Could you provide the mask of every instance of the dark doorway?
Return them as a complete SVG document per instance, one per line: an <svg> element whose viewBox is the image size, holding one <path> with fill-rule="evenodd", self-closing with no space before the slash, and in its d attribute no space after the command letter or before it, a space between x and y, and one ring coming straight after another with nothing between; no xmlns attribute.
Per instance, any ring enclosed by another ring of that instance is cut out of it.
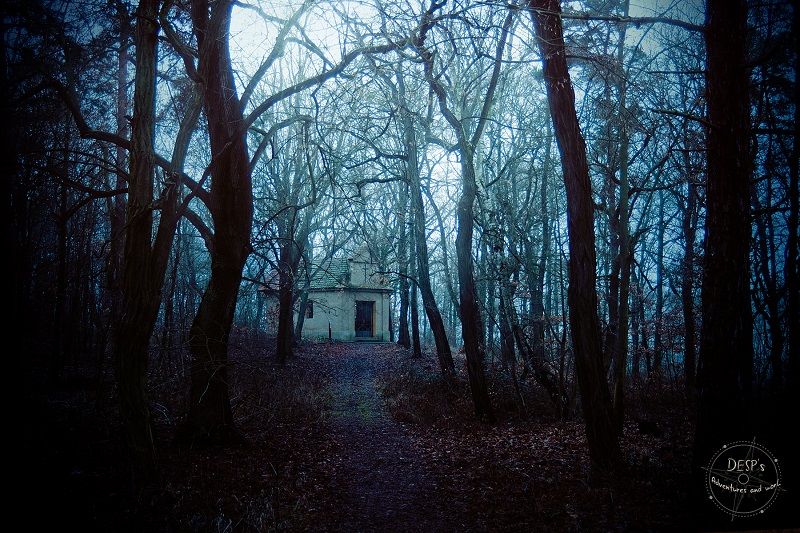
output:
<svg viewBox="0 0 800 533"><path fill-rule="evenodd" d="M373 337L373 321L375 302L373 301L356 301L355 330L355 337Z"/></svg>

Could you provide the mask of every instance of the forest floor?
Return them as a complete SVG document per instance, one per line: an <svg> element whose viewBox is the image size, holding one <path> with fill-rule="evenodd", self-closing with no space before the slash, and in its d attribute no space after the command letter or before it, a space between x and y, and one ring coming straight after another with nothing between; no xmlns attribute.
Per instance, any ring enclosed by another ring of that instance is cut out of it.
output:
<svg viewBox="0 0 800 533"><path fill-rule="evenodd" d="M366 532L573 531L691 531L685 508L692 433L686 403L652 390L648 424L629 423L621 440L626 467L603 477L591 474L583 422L555 420L552 407L534 385L523 380L518 394L502 371L487 372L498 421L492 425L474 419L462 363L459 359L461 388L446 391L438 377L438 364L431 353L418 360L394 344L304 343L286 366L274 365L269 345L232 351L231 398L244 443L227 447L185 447L174 438L185 408L185 381L176 362L162 357L153 362L151 391L160 461L159 476L134 495L113 399L113 387L75 373L58 386L35 390L31 399L33 425L22 443L29 461L19 465L24 480L17 494L21 501L33 501L42 512L26 514L31 530L68 529L116 532L240 532L295 531ZM87 369L107 378L108 370Z"/></svg>

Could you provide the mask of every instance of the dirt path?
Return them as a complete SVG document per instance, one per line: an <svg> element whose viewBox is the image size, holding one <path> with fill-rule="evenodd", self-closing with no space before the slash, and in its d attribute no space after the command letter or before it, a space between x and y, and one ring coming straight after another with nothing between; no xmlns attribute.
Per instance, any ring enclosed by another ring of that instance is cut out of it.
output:
<svg viewBox="0 0 800 533"><path fill-rule="evenodd" d="M392 419L386 411L376 391L375 380L383 355L380 345L355 345L330 369L332 404L330 436L336 443L329 494L336 495L320 509L325 522L334 521L333 530L352 532L427 531L447 531L447 520L437 502L435 483L427 473L429 469L412 441ZM320 528L330 532L332 525L326 524Z"/></svg>

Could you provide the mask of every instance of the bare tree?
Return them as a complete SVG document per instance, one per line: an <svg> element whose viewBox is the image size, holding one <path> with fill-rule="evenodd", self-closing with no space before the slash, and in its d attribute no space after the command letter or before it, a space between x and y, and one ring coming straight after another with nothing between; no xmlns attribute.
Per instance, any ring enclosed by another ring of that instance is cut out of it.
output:
<svg viewBox="0 0 800 533"><path fill-rule="evenodd" d="M699 400L694 452L696 465L708 460L716 449L748 432L753 362L753 339L750 288L750 176L751 170L748 77L745 53L745 36L747 32L747 6L744 0L733 2L709 0L707 4L705 37L707 58L707 104L708 108L705 248L702 287L702 324L697 381Z"/></svg>
<svg viewBox="0 0 800 533"><path fill-rule="evenodd" d="M409 288L409 255L410 228L406 221L406 215L408 211L408 185L402 182L399 186L399 197L397 206L398 214L398 249L397 253L399 294L400 302L397 344L407 349L411 346L409 330L409 299L410 295Z"/></svg>
<svg viewBox="0 0 800 533"><path fill-rule="evenodd" d="M418 142L413 116L408 108L405 85L402 72L398 72L396 77L397 81L397 97L401 110L401 118L403 142L406 149L405 170L406 181L410 189L412 219L410 235L414 242L414 255L416 259L416 285L421 295L425 312L432 331L441 372L446 382L452 385L455 381L455 368L451 350L447 337L442 317L435 299L431 285L425 211L420 180ZM416 311L412 307L412 314Z"/></svg>
<svg viewBox="0 0 800 533"><path fill-rule="evenodd" d="M502 55L513 18L513 10L509 9L502 26L497 44L491 77L482 100L482 108L471 134L468 134L471 118L459 117L448 102L448 95L441 76L434 71L435 53L425 45L427 35L435 23L434 13L445 4L433 2L422 18L418 48L425 66L425 76L438 100L440 111L454 131L457 139L456 144L460 155L462 188L457 210L458 226L456 241L456 251L458 262L459 296L459 307L471 394L477 416L493 421L494 414L488 393L483 366L485 346L483 340L484 329L479 307L479 299L474 277L473 256L473 232L474 206L479 185L476 179L475 156L476 147L480 141L488 118L500 71Z"/></svg>
<svg viewBox="0 0 800 533"><path fill-rule="evenodd" d="M62 67L63 75L41 68L46 86L53 89L69 112L81 138L111 144L117 148L117 165L108 162L108 168L115 168L118 186L122 184L121 177L127 177L127 204L118 197L126 190L119 188L104 192L91 190L93 195L103 198L117 197L111 206L111 272L115 272L114 264L121 248L120 281L120 310L113 315L114 353L122 418L137 474L148 476L156 467L146 381L150 342L161 302L161 288L169 260L176 224L180 217L179 196L181 181L188 178L183 173L183 163L190 138L199 115L198 101L190 99L183 111L171 162L159 157L154 150L159 19L159 1L149 1L138 4L134 41L136 45L136 69L134 81L134 104L132 116L128 119L126 98L120 94L127 90L126 61L127 12L118 4L115 15L119 19L121 44L117 68L117 82L126 85L117 96L118 112L124 115L116 120L117 134L90 127L80 98L81 94L76 84L78 64L69 60ZM57 29L63 44L79 57L81 44L73 41L55 21L51 19L51 27ZM162 186L156 189L156 167L168 175ZM129 152L129 173L124 172L124 150ZM130 141L124 137L126 127L120 127L130 119ZM117 279L110 279L111 292L115 294ZM123 231L121 227L121 209L125 209ZM161 211L156 225L155 210ZM72 187L82 187L71 179Z"/></svg>
<svg viewBox="0 0 800 533"><path fill-rule="evenodd" d="M244 265L250 251L253 208L252 186L243 115L235 87L227 37L233 3L226 1L211 3L200 0L192 4L192 18L198 46L198 74L203 84L203 100L212 155L210 201L208 206L215 226L211 250L211 276L190 331L190 349L192 355L190 405L183 432L186 437L223 441L237 435L229 399L227 358L228 338L231 328Z"/></svg>
<svg viewBox="0 0 800 533"><path fill-rule="evenodd" d="M253 201L251 167L248 157L247 134L249 128L278 102L324 82L340 74L357 58L370 53L386 53L408 45L408 41L360 47L345 53L337 64L332 64L326 57L321 72L270 94L245 117L244 108L261 79L282 53L291 32L298 24L299 17L312 6L308 3L304 4L282 23L272 51L258 68L238 99L229 47L231 11L236 4L234 0L212 2L201 0L192 4L191 15L198 46L198 74L202 84L212 158L209 169L212 180L207 204L214 223L213 235L206 227L203 231L211 257L211 276L190 332L190 344L193 360L189 412L182 428L183 438L225 442L241 438L232 416L227 377L227 359L228 341L245 263L252 250L250 241L253 215ZM311 51L320 52L317 47L310 45Z"/></svg>
<svg viewBox="0 0 800 533"><path fill-rule="evenodd" d="M155 159L153 144L155 132L155 93L158 27L157 20L159 0L145 0L138 5L135 40L137 63L130 148L130 168L122 276L123 298L120 319L116 325L115 352L121 409L135 463L145 476L155 467L156 461L152 422L146 395L146 375L149 344L160 302L160 290L164 275L159 277L151 263L154 259L166 267L166 243L163 238L159 243L163 246L151 248L153 187ZM174 192L166 198L175 198ZM162 221L166 222L169 217L163 216Z"/></svg>
<svg viewBox="0 0 800 533"><path fill-rule="evenodd" d="M788 224L789 233L785 264L787 292L789 300L787 306L787 320L790 325L800 323L800 240L797 235L800 230L800 128L796 126L800 121L800 107L797 103L800 99L800 82L795 77L794 90L794 124L793 141L789 164L790 181L789 194L790 209ZM790 326L788 338L788 358L787 362L788 390L793 391L796 398L800 396L800 328ZM800 4L796 0L792 4L793 19L792 24L794 40L794 69L795 75L800 68Z"/></svg>
<svg viewBox="0 0 800 533"><path fill-rule="evenodd" d="M596 280L596 255L594 241L593 204L584 142L575 110L575 99L567 66L558 0L530 0L527 5L532 15L538 45L544 66L544 75L556 139L561 153L563 176L567 193L567 207L569 231L569 285L568 294L571 334L590 454L593 464L603 470L614 469L622 457L613 424L612 405L603 367L600 325L597 309Z"/></svg>

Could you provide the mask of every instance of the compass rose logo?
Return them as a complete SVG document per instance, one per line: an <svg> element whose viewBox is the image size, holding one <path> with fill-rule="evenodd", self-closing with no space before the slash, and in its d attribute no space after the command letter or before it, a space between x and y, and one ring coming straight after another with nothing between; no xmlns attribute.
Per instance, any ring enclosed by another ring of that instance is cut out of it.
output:
<svg viewBox="0 0 800 533"><path fill-rule="evenodd" d="M723 446L714 456L706 469L707 489L711 500L723 511L731 516L731 520L737 517L755 516L765 512L782 490L778 460L765 448L756 442L754 437L752 442L739 441Z"/></svg>

